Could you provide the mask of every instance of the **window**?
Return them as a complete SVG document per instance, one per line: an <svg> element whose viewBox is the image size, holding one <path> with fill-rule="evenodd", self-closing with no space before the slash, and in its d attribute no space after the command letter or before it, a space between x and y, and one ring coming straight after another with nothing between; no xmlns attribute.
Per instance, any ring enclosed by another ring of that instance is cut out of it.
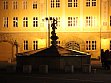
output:
<svg viewBox="0 0 111 83"><path fill-rule="evenodd" d="M92 6L96 6L96 0L92 0Z"/></svg>
<svg viewBox="0 0 111 83"><path fill-rule="evenodd" d="M91 21L90 17L86 17L86 26L90 26L91 25Z"/></svg>
<svg viewBox="0 0 111 83"><path fill-rule="evenodd" d="M28 40L24 40L24 50L28 50Z"/></svg>
<svg viewBox="0 0 111 83"><path fill-rule="evenodd" d="M8 9L8 1L3 1L3 7L4 9Z"/></svg>
<svg viewBox="0 0 111 83"><path fill-rule="evenodd" d="M96 0L86 0L86 7L90 7L91 5L92 2L92 6L96 6Z"/></svg>
<svg viewBox="0 0 111 83"><path fill-rule="evenodd" d="M110 27L111 25L111 15L110 17Z"/></svg>
<svg viewBox="0 0 111 83"><path fill-rule="evenodd" d="M27 1L23 1L23 9L27 9Z"/></svg>
<svg viewBox="0 0 111 83"><path fill-rule="evenodd" d="M53 22L53 18L56 20L57 20L57 22L56 26L60 27L60 17L54 17L50 17L51 25Z"/></svg>
<svg viewBox="0 0 111 83"><path fill-rule="evenodd" d="M91 50L91 42L90 41L86 41L86 50Z"/></svg>
<svg viewBox="0 0 111 83"><path fill-rule="evenodd" d="M78 17L74 17L73 20L73 26L76 27L78 26Z"/></svg>
<svg viewBox="0 0 111 83"><path fill-rule="evenodd" d="M56 17L57 22L57 26L60 27L60 17Z"/></svg>
<svg viewBox="0 0 111 83"><path fill-rule="evenodd" d="M95 17L93 16L87 16L86 19L86 27L91 27L94 26L92 27L96 26Z"/></svg>
<svg viewBox="0 0 111 83"><path fill-rule="evenodd" d="M33 17L33 27L38 27L38 17Z"/></svg>
<svg viewBox="0 0 111 83"><path fill-rule="evenodd" d="M60 0L56 0L56 7L60 7Z"/></svg>
<svg viewBox="0 0 111 83"><path fill-rule="evenodd" d="M57 23L56 26L60 27L60 17L51 17L54 18L56 21L57 19ZM54 20L51 20L51 24L53 21Z"/></svg>
<svg viewBox="0 0 111 83"><path fill-rule="evenodd" d="M74 0L74 7L77 7L77 0Z"/></svg>
<svg viewBox="0 0 111 83"><path fill-rule="evenodd" d="M13 27L18 27L18 17L13 17Z"/></svg>
<svg viewBox="0 0 111 83"><path fill-rule="evenodd" d="M54 8L54 0L51 0L51 8Z"/></svg>
<svg viewBox="0 0 111 83"><path fill-rule="evenodd" d="M53 7L59 8L60 6L60 0L51 0L51 8L55 8Z"/></svg>
<svg viewBox="0 0 111 83"><path fill-rule="evenodd" d="M72 26L72 17L68 17L68 25L69 27Z"/></svg>
<svg viewBox="0 0 111 83"><path fill-rule="evenodd" d="M38 41L33 41L33 50L37 50L38 48Z"/></svg>
<svg viewBox="0 0 111 83"><path fill-rule="evenodd" d="M68 0L68 7L72 7L72 0Z"/></svg>
<svg viewBox="0 0 111 83"><path fill-rule="evenodd" d="M96 50L96 41L86 41L86 50Z"/></svg>
<svg viewBox="0 0 111 83"><path fill-rule="evenodd" d="M78 25L78 17L68 17L68 26L70 27L74 26L72 27L77 27Z"/></svg>
<svg viewBox="0 0 111 83"><path fill-rule="evenodd" d="M13 1L13 9L17 9L18 5L18 2L17 1Z"/></svg>
<svg viewBox="0 0 111 83"><path fill-rule="evenodd" d="M8 27L8 17L3 17L3 27Z"/></svg>
<svg viewBox="0 0 111 83"><path fill-rule="evenodd" d="M78 0L68 0L68 7L76 7L78 6ZM72 5L73 5L74 6L72 6Z"/></svg>
<svg viewBox="0 0 111 83"><path fill-rule="evenodd" d="M33 4L33 9L37 9L37 1L34 1Z"/></svg>
<svg viewBox="0 0 111 83"><path fill-rule="evenodd" d="M96 41L92 41L92 50L96 50Z"/></svg>
<svg viewBox="0 0 111 83"><path fill-rule="evenodd" d="M86 0L86 7L89 7L90 5L90 0Z"/></svg>
<svg viewBox="0 0 111 83"><path fill-rule="evenodd" d="M96 25L96 18L97 17L93 16L91 18L91 26L95 27Z"/></svg>
<svg viewBox="0 0 111 83"><path fill-rule="evenodd" d="M23 20L23 27L28 27L28 17L24 17Z"/></svg>

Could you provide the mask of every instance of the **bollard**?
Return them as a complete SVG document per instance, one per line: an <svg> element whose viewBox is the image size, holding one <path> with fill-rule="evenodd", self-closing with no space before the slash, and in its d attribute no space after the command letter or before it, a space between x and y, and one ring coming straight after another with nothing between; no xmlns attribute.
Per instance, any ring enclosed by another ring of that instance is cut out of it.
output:
<svg viewBox="0 0 111 83"><path fill-rule="evenodd" d="M69 72L73 73L74 71L74 66L72 65L66 65L65 68L65 72Z"/></svg>
<svg viewBox="0 0 111 83"><path fill-rule="evenodd" d="M39 68L39 72L42 73L48 73L48 65L40 65Z"/></svg>
<svg viewBox="0 0 111 83"><path fill-rule="evenodd" d="M89 64L84 64L82 70L84 71L82 72L86 72L90 73L91 71L91 65Z"/></svg>
<svg viewBox="0 0 111 83"><path fill-rule="evenodd" d="M97 70L96 69L92 69L94 74L95 74Z"/></svg>
<svg viewBox="0 0 111 83"><path fill-rule="evenodd" d="M32 71L32 66L30 65L23 65L23 73L31 73Z"/></svg>

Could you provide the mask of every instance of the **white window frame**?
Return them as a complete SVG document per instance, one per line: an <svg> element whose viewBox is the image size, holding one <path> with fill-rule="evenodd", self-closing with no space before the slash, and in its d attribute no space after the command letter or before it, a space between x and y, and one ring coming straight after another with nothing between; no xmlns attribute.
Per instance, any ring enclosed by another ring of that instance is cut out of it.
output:
<svg viewBox="0 0 111 83"><path fill-rule="evenodd" d="M36 40L34 41L33 42L33 50L37 50L38 48L38 41Z"/></svg>
<svg viewBox="0 0 111 83"><path fill-rule="evenodd" d="M60 17L51 17L54 18L56 21L57 19L57 23L56 26L59 27L60 27ZM53 21L54 20L51 20L51 24Z"/></svg>
<svg viewBox="0 0 111 83"><path fill-rule="evenodd" d="M23 27L28 27L28 17L23 17Z"/></svg>
<svg viewBox="0 0 111 83"><path fill-rule="evenodd" d="M13 17L13 27L18 27L18 17Z"/></svg>
<svg viewBox="0 0 111 83"><path fill-rule="evenodd" d="M73 26L72 22L73 24L73 18L72 17L68 17L68 27L72 27Z"/></svg>
<svg viewBox="0 0 111 83"><path fill-rule="evenodd" d="M73 27L78 27L78 17L73 17Z"/></svg>
<svg viewBox="0 0 111 83"><path fill-rule="evenodd" d="M68 7L78 7L78 0L68 0Z"/></svg>
<svg viewBox="0 0 111 83"><path fill-rule="evenodd" d="M86 27L91 27L91 16L87 16L86 19Z"/></svg>
<svg viewBox="0 0 111 83"><path fill-rule="evenodd" d="M96 50L96 41L94 39L92 42L92 50Z"/></svg>
<svg viewBox="0 0 111 83"><path fill-rule="evenodd" d="M86 0L86 7L90 7L91 5L91 0Z"/></svg>
<svg viewBox="0 0 111 83"><path fill-rule="evenodd" d="M74 0L74 7L78 7L78 0Z"/></svg>
<svg viewBox="0 0 111 83"><path fill-rule="evenodd" d="M96 17L94 16L86 16L85 22L85 26L88 27L95 27L96 25L96 19L95 21Z"/></svg>
<svg viewBox="0 0 111 83"><path fill-rule="evenodd" d="M8 1L3 1L3 7L5 10L8 9Z"/></svg>
<svg viewBox="0 0 111 83"><path fill-rule="evenodd" d="M37 9L37 5L38 7L37 1L33 1L33 9Z"/></svg>
<svg viewBox="0 0 111 83"><path fill-rule="evenodd" d="M49 17L52 18L52 20L50 20L52 25L52 22L53 24L53 18L56 20L57 20L57 22L56 26L59 27L60 27L60 17L53 17Z"/></svg>
<svg viewBox="0 0 111 83"><path fill-rule="evenodd" d="M28 40L24 40L24 50L28 50Z"/></svg>
<svg viewBox="0 0 111 83"><path fill-rule="evenodd" d="M3 17L3 27L8 27L8 17Z"/></svg>
<svg viewBox="0 0 111 83"><path fill-rule="evenodd" d="M60 8L60 0L50 0L50 7L53 8Z"/></svg>
<svg viewBox="0 0 111 83"><path fill-rule="evenodd" d="M25 0L22 2L23 9L27 9L27 1Z"/></svg>
<svg viewBox="0 0 111 83"><path fill-rule="evenodd" d="M87 50L91 51L92 49L92 51L96 50L97 44L98 43L94 40L87 40L86 43L86 50L89 51Z"/></svg>
<svg viewBox="0 0 111 83"><path fill-rule="evenodd" d="M60 6L60 0L56 0L56 8L59 8Z"/></svg>
<svg viewBox="0 0 111 83"><path fill-rule="evenodd" d="M15 1L12 1L13 6L12 4L13 7L12 8L16 10L17 8L18 10L18 1L14 0Z"/></svg>
<svg viewBox="0 0 111 83"><path fill-rule="evenodd" d="M86 41L86 50L91 50L91 41Z"/></svg>
<svg viewBox="0 0 111 83"><path fill-rule="evenodd" d="M38 17L33 17L33 27L38 27Z"/></svg>
<svg viewBox="0 0 111 83"><path fill-rule="evenodd" d="M68 0L68 7L72 7L72 0Z"/></svg>
<svg viewBox="0 0 111 83"><path fill-rule="evenodd" d="M92 6L96 6L97 2L96 4L96 0L92 0Z"/></svg>
<svg viewBox="0 0 111 83"><path fill-rule="evenodd" d="M78 17L68 17L68 27L78 27Z"/></svg>
<svg viewBox="0 0 111 83"><path fill-rule="evenodd" d="M55 4L53 3L56 1L52 0L51 1L51 8L54 8Z"/></svg>

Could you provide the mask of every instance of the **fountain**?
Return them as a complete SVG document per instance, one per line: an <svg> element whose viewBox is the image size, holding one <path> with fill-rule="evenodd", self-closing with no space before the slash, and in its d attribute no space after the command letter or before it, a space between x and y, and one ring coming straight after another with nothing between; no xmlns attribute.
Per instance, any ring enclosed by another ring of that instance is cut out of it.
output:
<svg viewBox="0 0 111 83"><path fill-rule="evenodd" d="M17 71L24 71L28 69L28 71L34 71L45 72L43 71L47 72L56 71L56 72L65 71L69 68L71 68L71 72L73 72L74 68L77 68L82 69L84 64L90 64L90 55L86 53L82 53L77 51L71 50L66 49L57 45L57 42L58 36L56 36L56 32L54 31L58 28L55 25L57 24L57 20L53 19L53 23L51 24L52 30L51 35L52 33L51 40L52 38L51 44L53 44L49 47L48 48L40 49L33 51L26 52L20 53L18 53L16 58L17 62Z"/></svg>

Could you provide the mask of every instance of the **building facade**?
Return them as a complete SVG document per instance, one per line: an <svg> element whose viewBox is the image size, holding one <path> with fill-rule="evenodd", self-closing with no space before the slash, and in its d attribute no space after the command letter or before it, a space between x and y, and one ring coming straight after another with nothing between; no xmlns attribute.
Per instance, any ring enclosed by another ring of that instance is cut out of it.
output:
<svg viewBox="0 0 111 83"><path fill-rule="evenodd" d="M92 58L98 58L100 55L100 50L102 49L106 50L107 49L111 50L111 0L0 0L0 12L1 10L0 17L0 61L10 61L16 58L16 53L25 52L32 50L36 50L42 48L50 46L50 42L48 35L50 35L48 31L51 30L51 24L52 22L51 17L57 19L57 28L56 32L59 37L58 41L58 45L70 49L77 50L90 53Z"/></svg>

